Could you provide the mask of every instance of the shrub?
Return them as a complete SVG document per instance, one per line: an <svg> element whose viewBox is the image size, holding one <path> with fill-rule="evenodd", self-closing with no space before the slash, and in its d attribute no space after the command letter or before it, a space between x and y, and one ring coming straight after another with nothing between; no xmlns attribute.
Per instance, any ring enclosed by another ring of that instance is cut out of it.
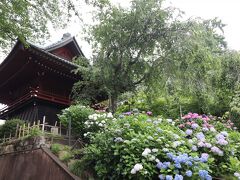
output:
<svg viewBox="0 0 240 180"><path fill-rule="evenodd" d="M62 149L62 145L58 144L52 144L51 147L51 151L56 155L60 154L59 153Z"/></svg>
<svg viewBox="0 0 240 180"><path fill-rule="evenodd" d="M64 109L62 112L62 114L58 115L59 118L62 124L66 127L68 127L69 120L71 119L72 129L73 134L80 137L83 137L84 132L85 134L84 127L84 123L88 118L88 116L94 112L93 109L90 108L85 106L79 105L73 105L68 108Z"/></svg>
<svg viewBox="0 0 240 180"><path fill-rule="evenodd" d="M215 120L215 118L191 113L187 115L181 120L163 119L160 117L153 117L142 114L127 113L125 116L121 115L116 119L111 121L106 121L106 125L101 129L96 132L89 132L90 142L84 149L84 156L75 167L75 171L78 171L77 167L81 168L81 172L85 172L85 170L90 170L96 175L98 179L170 179L174 178L183 179L212 179L212 176L224 177L225 176L234 179L233 175L237 173L238 169L234 168L234 164L236 165L240 163L239 147L240 148L238 137L240 133L229 128L224 124Z"/></svg>
<svg viewBox="0 0 240 180"><path fill-rule="evenodd" d="M59 154L59 158L62 162L67 163L69 162L72 157L73 159L73 156L71 152L67 151L60 151Z"/></svg>
<svg viewBox="0 0 240 180"><path fill-rule="evenodd" d="M8 120L1 126L0 127L0 138L3 138L5 134L5 137L9 137L11 133L11 136L15 136L17 125L21 126L21 125L25 124L23 123L25 122L19 119L11 119L13 120Z"/></svg>

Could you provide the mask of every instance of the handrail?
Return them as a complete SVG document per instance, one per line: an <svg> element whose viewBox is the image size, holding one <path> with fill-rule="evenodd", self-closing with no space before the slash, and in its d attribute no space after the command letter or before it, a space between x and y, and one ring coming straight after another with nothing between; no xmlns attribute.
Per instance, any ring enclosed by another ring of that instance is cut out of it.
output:
<svg viewBox="0 0 240 180"><path fill-rule="evenodd" d="M29 93L26 94L21 97L16 101L8 106L4 107L5 108L0 109L0 115L5 113L6 112L7 112L23 102L28 100L33 97L36 97L40 99L51 101L57 103L68 105L72 104L71 103L71 101L65 97L54 94L49 93L41 90L32 89Z"/></svg>

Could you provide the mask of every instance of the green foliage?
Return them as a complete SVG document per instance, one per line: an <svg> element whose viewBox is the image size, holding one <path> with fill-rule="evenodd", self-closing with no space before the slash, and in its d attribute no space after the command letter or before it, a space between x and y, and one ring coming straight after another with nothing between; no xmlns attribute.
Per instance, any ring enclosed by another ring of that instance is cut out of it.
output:
<svg viewBox="0 0 240 180"><path fill-rule="evenodd" d="M93 66L88 70L88 74L91 74L86 83L77 83L75 88L79 90L77 94L87 94L89 91L89 97L93 96L92 91L94 86L108 93L111 101L111 110L115 113L116 101L120 94L127 91L134 91L140 84L147 87L148 96L156 94L162 98L175 109L180 105L180 99L187 99L190 95L191 105L197 103L198 112L206 112L215 111L218 115L224 112L228 107L229 98L224 96L219 90L224 88L221 83L222 74L222 55L225 53L226 43L222 34L224 26L219 19L205 20L198 18L184 21L179 18L181 14L177 12L174 8L163 8L161 0L154 0L148 1L144 0L132 1L130 8L126 9L119 6L115 6L108 1L102 1L94 0L89 3L98 8L94 18L100 22L88 29L89 35L89 40L92 41L95 52L92 60ZM79 87L88 87L88 92ZM171 116L175 116L177 112L170 112ZM173 106L171 102L176 102ZM223 108L219 110L219 106Z"/></svg>
<svg viewBox="0 0 240 180"><path fill-rule="evenodd" d="M66 127L68 127L69 121L70 120L71 120L72 130L73 134L79 137L83 137L83 134L86 132L84 128L84 123L87 119L88 121L88 116L94 112L93 109L90 108L85 106L79 105L71 105L70 107L63 110L62 109L62 114L58 115L59 118L62 124Z"/></svg>
<svg viewBox="0 0 240 180"><path fill-rule="evenodd" d="M27 0L19 0L17 1L0 1L0 8L1 12L0 17L0 30L1 28L0 37L0 44L1 48L9 47L11 41L15 41L18 37L21 41L25 42L25 38L36 41L40 38L46 38L49 36L48 29L50 23L55 27L61 27L65 26L70 17L76 14L74 3L70 0L58 0L60 1L52 0L47 1L43 0L31 1Z"/></svg>
<svg viewBox="0 0 240 180"><path fill-rule="evenodd" d="M52 152L56 155L60 154L59 153L62 149L61 145L59 144L52 144L50 149L51 149Z"/></svg>
<svg viewBox="0 0 240 180"><path fill-rule="evenodd" d="M99 101L107 99L107 93L103 86L100 76L99 72L96 72L99 70L95 66L91 66L86 58L79 58L75 61L79 66L79 68L74 72L81 74L82 80L74 84L72 91L74 100L83 104L88 105L90 104L99 102Z"/></svg>
<svg viewBox="0 0 240 180"><path fill-rule="evenodd" d="M239 132L229 129L225 121L222 123L210 116L194 114L190 113L181 120L175 120L152 117L138 113L125 116L120 115L118 119L114 121L108 121L104 129L98 132L91 132L90 143L84 149L84 156L78 161L74 167L74 171L81 175L87 170L95 173L97 178L102 179L155 179L159 174L166 175L173 175L180 174L184 176L187 169L193 171L192 179L199 179L199 170L207 170L213 177L220 177L228 179L234 179L234 173L239 171L239 160L240 156L239 151L240 146L238 138ZM187 154L194 159L193 165L189 166L182 164L181 168L176 171L173 163L166 169L157 169L156 165L159 161L172 163L169 159L169 152L177 156L182 153ZM204 143L209 143L209 148L201 145L202 141L198 137L199 133L204 135ZM197 157L201 157L206 152L209 160L203 162L199 162ZM218 138L222 138L227 141L227 145L219 145ZM135 165L141 165L142 169L135 171L134 169ZM186 129L192 129L192 134L187 136ZM192 123L199 124L196 129L191 128ZM184 129L179 129L176 125L183 125ZM197 150L193 150L193 146L196 146ZM216 152L214 148L220 148ZM208 127L207 131L202 129ZM145 151L149 151L147 154Z"/></svg>
<svg viewBox="0 0 240 180"><path fill-rule="evenodd" d="M240 128L240 102L239 104L240 100L240 93L239 89L237 90L236 90L234 95L232 99L232 102L230 104L230 109L231 107L230 112L231 116L230 116L233 121L239 130Z"/></svg>
<svg viewBox="0 0 240 180"><path fill-rule="evenodd" d="M19 119L14 119L10 120L7 120L4 125L0 126L0 138L3 138L5 135L5 137L9 137L11 133L11 136L15 136L17 125L21 126L21 125L25 124L23 123L25 122Z"/></svg>
<svg viewBox="0 0 240 180"><path fill-rule="evenodd" d="M73 154L71 152L67 151L61 151L58 153L59 157L59 158L62 162L67 163L70 161L73 156Z"/></svg>

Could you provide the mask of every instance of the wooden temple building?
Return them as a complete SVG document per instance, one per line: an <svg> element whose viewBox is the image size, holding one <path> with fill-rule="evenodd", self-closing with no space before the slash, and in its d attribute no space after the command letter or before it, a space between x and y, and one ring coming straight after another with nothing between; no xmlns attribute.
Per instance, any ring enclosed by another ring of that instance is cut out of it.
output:
<svg viewBox="0 0 240 180"><path fill-rule="evenodd" d="M46 115L46 121L50 124L54 124L57 119L57 114L64 108L68 107L71 103L70 95L73 84L81 78L72 71L78 67L78 66L71 61L75 57L84 56L75 39L69 34L64 34L62 40L45 48L41 48L29 43L29 47L26 47L18 40L9 54L0 66L0 103L7 105L5 108L0 111L0 119L8 119L17 118L29 121L41 120Z"/></svg>

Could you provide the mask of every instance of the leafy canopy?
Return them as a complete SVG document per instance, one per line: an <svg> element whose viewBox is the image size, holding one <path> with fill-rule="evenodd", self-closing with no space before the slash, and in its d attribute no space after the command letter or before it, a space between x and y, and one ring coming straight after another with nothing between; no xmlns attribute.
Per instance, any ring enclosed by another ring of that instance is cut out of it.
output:
<svg viewBox="0 0 240 180"><path fill-rule="evenodd" d="M71 0L19 0L12 1L8 0L2 0L0 3L0 46L3 48L10 45L11 41L15 41L17 37L24 42L25 38L32 39L30 40L42 39L48 37L49 33L48 34L49 21L55 27L65 26L67 21L72 16L75 14L75 6Z"/></svg>

